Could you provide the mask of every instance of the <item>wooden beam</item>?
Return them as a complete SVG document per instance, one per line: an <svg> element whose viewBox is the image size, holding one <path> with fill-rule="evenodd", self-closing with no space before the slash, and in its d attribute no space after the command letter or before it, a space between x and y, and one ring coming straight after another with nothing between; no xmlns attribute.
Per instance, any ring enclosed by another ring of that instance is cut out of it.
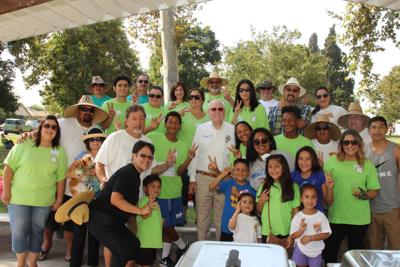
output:
<svg viewBox="0 0 400 267"><path fill-rule="evenodd" d="M21 9L52 1L54 0L1 0L0 9L0 15L12 12Z"/></svg>

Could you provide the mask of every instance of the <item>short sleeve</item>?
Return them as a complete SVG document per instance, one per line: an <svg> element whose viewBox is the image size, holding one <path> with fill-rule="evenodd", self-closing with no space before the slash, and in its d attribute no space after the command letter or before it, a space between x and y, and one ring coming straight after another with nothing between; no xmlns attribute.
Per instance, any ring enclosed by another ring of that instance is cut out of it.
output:
<svg viewBox="0 0 400 267"><path fill-rule="evenodd" d="M19 165L20 159L18 156L19 155L22 148L23 144L18 144L14 146L13 147L8 154L5 160L4 159L4 164L6 164L15 172Z"/></svg>
<svg viewBox="0 0 400 267"><path fill-rule="evenodd" d="M256 225L256 237L259 239L263 238L262 237L261 228L261 224L257 218L256 217L254 218Z"/></svg>
<svg viewBox="0 0 400 267"><path fill-rule="evenodd" d="M68 167L68 159L65 150L62 148L60 148L59 151L59 160L57 168L57 181L62 181L65 177Z"/></svg>
<svg viewBox="0 0 400 267"><path fill-rule="evenodd" d="M117 192L121 194L126 198L131 190L133 190L132 187L132 181L133 181L132 177L130 177L133 173L132 174L128 174L124 171L118 171L114 174L118 177L114 177L116 178L112 188L112 192Z"/></svg>
<svg viewBox="0 0 400 267"><path fill-rule="evenodd" d="M261 183L259 186L258 190L257 191L256 198L256 202L258 202L261 194L263 190L263 187L264 183Z"/></svg>
<svg viewBox="0 0 400 267"><path fill-rule="evenodd" d="M367 160L365 163L365 169L367 177L367 190L375 190L380 189L380 186L378 178L377 171L375 167L370 160Z"/></svg>
<svg viewBox="0 0 400 267"><path fill-rule="evenodd" d="M325 185L326 179L325 175L323 171L321 171L318 173L319 177L318 176L320 185L321 187L324 183Z"/></svg>
<svg viewBox="0 0 400 267"><path fill-rule="evenodd" d="M114 147L113 146L113 142L114 138L111 138L109 135L109 137L105 139L98 152L96 156L95 161L96 163L100 163L106 165L110 164L110 155L108 154L111 150L110 148Z"/></svg>
<svg viewBox="0 0 400 267"><path fill-rule="evenodd" d="M218 190L226 194L228 192L230 192L232 184L231 186L231 177L230 179L223 181L220 182L218 186Z"/></svg>
<svg viewBox="0 0 400 267"><path fill-rule="evenodd" d="M331 235L332 231L333 230L331 230L329 222L326 216L321 212L320 215L321 213L321 233L330 233Z"/></svg>
<svg viewBox="0 0 400 267"><path fill-rule="evenodd" d="M299 212L298 214L296 214L293 218L291 222L290 229L290 235L291 235L296 232L299 228L301 218L300 218L301 216Z"/></svg>
<svg viewBox="0 0 400 267"><path fill-rule="evenodd" d="M293 183L294 195L294 199L292 201L292 208L296 208L300 206L300 195L299 186L297 184Z"/></svg>

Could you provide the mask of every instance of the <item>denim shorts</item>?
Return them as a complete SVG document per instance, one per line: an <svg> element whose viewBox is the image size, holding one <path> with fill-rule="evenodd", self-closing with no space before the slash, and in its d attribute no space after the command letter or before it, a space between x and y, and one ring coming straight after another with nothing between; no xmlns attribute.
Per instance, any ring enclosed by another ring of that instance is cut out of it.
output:
<svg viewBox="0 0 400 267"><path fill-rule="evenodd" d="M38 253L40 252L41 246L43 239L43 232L45 227L45 223L51 207L42 207L32 206L13 204L8 204L8 210L10 218L10 223L12 243L12 249L14 253L23 253L27 252Z"/></svg>
<svg viewBox="0 0 400 267"><path fill-rule="evenodd" d="M180 196L179 198L169 199L158 199L157 201L160 207L161 213L161 214L164 220L164 227L176 226L177 225L183 224L185 217L184 219L183 212L182 199Z"/></svg>

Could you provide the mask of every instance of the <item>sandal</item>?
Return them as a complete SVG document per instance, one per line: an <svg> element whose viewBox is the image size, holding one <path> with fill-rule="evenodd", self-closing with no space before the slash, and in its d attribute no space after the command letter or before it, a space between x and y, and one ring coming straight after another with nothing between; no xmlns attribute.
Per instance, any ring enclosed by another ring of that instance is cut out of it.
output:
<svg viewBox="0 0 400 267"><path fill-rule="evenodd" d="M70 262L71 260L71 256L65 256L64 259L65 261Z"/></svg>
<svg viewBox="0 0 400 267"><path fill-rule="evenodd" d="M41 249L40 252L39 256L38 261L43 261L47 259L50 249L46 250Z"/></svg>

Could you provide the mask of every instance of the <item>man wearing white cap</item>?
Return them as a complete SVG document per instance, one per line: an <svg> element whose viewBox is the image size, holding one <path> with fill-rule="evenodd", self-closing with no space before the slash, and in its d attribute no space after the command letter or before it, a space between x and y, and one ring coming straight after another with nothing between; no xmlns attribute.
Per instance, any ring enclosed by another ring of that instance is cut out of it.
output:
<svg viewBox="0 0 400 267"><path fill-rule="evenodd" d="M111 99L112 98L105 94L110 89L106 87L106 83L104 81L101 76L97 75L98 76L93 76L90 88L87 90L90 92L92 101L96 106L101 107L104 102Z"/></svg>
<svg viewBox="0 0 400 267"><path fill-rule="evenodd" d="M303 96L306 92L306 89L300 85L297 79L292 77L286 83L279 86L278 90L283 95L282 99L277 106L273 107L270 111L268 116L270 127L271 132L274 136L282 133L282 120L281 122L282 114L282 108L286 106L295 106L300 109L301 113L301 118L299 122L298 128L303 129L310 123L312 115L311 116L312 110L310 106L302 103L299 101L299 97Z"/></svg>

